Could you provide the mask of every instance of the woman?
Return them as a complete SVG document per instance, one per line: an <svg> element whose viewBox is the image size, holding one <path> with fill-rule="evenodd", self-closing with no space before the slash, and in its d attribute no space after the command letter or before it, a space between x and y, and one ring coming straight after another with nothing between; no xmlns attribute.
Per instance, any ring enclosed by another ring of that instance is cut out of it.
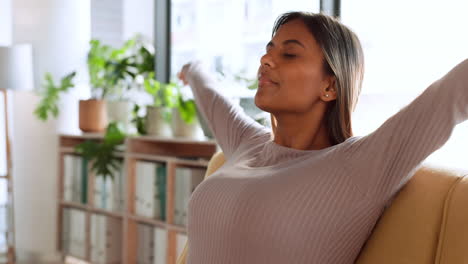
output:
<svg viewBox="0 0 468 264"><path fill-rule="evenodd" d="M405 184L422 161L446 142L455 125L468 118L468 61L464 61L439 80L435 82L410 104L388 120L374 132L364 137L353 137L351 126L351 115L360 92L363 73L363 55L359 41L353 32L333 18L324 15L292 12L282 15L275 24L272 39L267 45L265 55L261 58L259 72L259 87L254 102L261 109L272 114L273 130L269 131L244 115L239 108L229 103L216 89L216 84L199 64L190 64L183 67L179 77L192 87L198 106L208 122L226 158L226 162L221 168L199 185L192 195L188 208L188 249L186 260L188 264L235 263L353 263L383 210L401 186ZM179 260L185 264L185 255Z"/></svg>

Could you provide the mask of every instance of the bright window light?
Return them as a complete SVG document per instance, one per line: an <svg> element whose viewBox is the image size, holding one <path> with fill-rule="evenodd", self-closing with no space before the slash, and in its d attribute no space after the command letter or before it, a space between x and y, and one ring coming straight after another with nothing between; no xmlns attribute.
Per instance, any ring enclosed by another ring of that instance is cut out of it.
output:
<svg viewBox="0 0 468 264"><path fill-rule="evenodd" d="M468 33L466 35L468 2L456 0L414 0L410 1L402 0L384 1L362 0L341 0L342 22L353 29L359 37L363 45L366 64L366 70L361 98L353 118L355 132L359 135L364 135L373 131L392 115L415 98L419 94L430 84L441 77L453 67L468 57ZM426 161L433 164L464 169L468 168L468 136L468 121L457 126L449 141L439 150L429 157Z"/></svg>

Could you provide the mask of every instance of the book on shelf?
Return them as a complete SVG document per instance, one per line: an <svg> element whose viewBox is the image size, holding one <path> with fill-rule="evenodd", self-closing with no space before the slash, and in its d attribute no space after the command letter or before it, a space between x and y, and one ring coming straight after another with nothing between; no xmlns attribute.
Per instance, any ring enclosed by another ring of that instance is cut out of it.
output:
<svg viewBox="0 0 468 264"><path fill-rule="evenodd" d="M157 200L159 203L160 215L160 219L163 221L167 220L166 219L166 207L167 185L167 171L166 166L162 165L157 167L156 172L156 176L157 178L156 183L158 191Z"/></svg>
<svg viewBox="0 0 468 264"><path fill-rule="evenodd" d="M187 212L189 200L193 192L198 185L203 181L207 169L199 168L191 168L180 167L176 168L175 181L175 192L174 221L176 225L187 226Z"/></svg>
<svg viewBox="0 0 468 264"><path fill-rule="evenodd" d="M105 230L105 218L98 215L93 214L91 217L91 229L90 236L91 234L90 243L90 254L91 262L96 263L105 263L106 260L105 255L105 235L106 237Z"/></svg>
<svg viewBox="0 0 468 264"><path fill-rule="evenodd" d="M111 211L122 212L124 204L123 189L123 169L119 169L112 172L113 177L104 177L101 175L96 175L94 182L94 188L93 192L94 196L94 206L97 208L103 209Z"/></svg>
<svg viewBox="0 0 468 264"><path fill-rule="evenodd" d="M180 255L182 252L188 239L188 238L185 234L179 233L177 233L176 236L176 256L180 256Z"/></svg>
<svg viewBox="0 0 468 264"><path fill-rule="evenodd" d="M5 254L8 250L8 240L7 240L9 228L8 221L8 211L6 201L6 199L4 199L0 198L0 256L1 254ZM0 192L6 191L6 188L1 188L4 186L0 186ZM0 193L0 197L1 196L5 195L2 193Z"/></svg>
<svg viewBox="0 0 468 264"><path fill-rule="evenodd" d="M138 238L137 239L137 263L146 264L167 264L167 237L168 235L167 230L164 229L143 224L138 224L137 231Z"/></svg>
<svg viewBox="0 0 468 264"><path fill-rule="evenodd" d="M0 263L7 262L8 251L11 246L13 246L13 235L14 235L12 227L13 225L13 213L11 199L11 193L8 192L8 186L9 184L8 179L2 178L4 179L0 179Z"/></svg>
<svg viewBox="0 0 468 264"><path fill-rule="evenodd" d="M0 235L5 237L9 230L11 225L10 216L11 218L11 212L9 204L5 204L7 203L3 204L0 204Z"/></svg>
<svg viewBox="0 0 468 264"><path fill-rule="evenodd" d="M62 249L65 254L85 259L86 255L86 217L86 213L79 210L67 208L63 210L62 233Z"/></svg>
<svg viewBox="0 0 468 264"><path fill-rule="evenodd" d="M6 237L6 232L7 234L10 225L9 224L9 207L7 194L7 190L6 181L2 181L4 180L2 178L0 181L0 236L2 237Z"/></svg>
<svg viewBox="0 0 468 264"><path fill-rule="evenodd" d="M104 178L100 176L96 176L94 179L94 188L93 192L94 198L94 207L104 209L105 201L105 185Z"/></svg>
<svg viewBox="0 0 468 264"><path fill-rule="evenodd" d="M155 227L154 230L154 242L155 240L154 247L154 263L152 264L166 264L167 262L167 237L168 235L167 230L161 228Z"/></svg>
<svg viewBox="0 0 468 264"><path fill-rule="evenodd" d="M135 203L135 213L140 216L158 219L164 221L165 219L166 174L166 169L164 164L154 162L138 161L136 165L136 178Z"/></svg>
<svg viewBox="0 0 468 264"><path fill-rule="evenodd" d="M122 241L122 220L116 219L111 217L94 214L91 217L91 241L90 254L91 262L96 264L117 263L122 263L122 246L120 242Z"/></svg>
<svg viewBox="0 0 468 264"><path fill-rule="evenodd" d="M86 204L87 200L88 168L88 163L87 159L81 157L76 155L64 155L63 160L64 170L64 174L63 197L65 201Z"/></svg>
<svg viewBox="0 0 468 264"><path fill-rule="evenodd" d="M8 251L8 246L6 236L6 234L0 233L0 263L6 262L7 258L6 259L6 255Z"/></svg>
<svg viewBox="0 0 468 264"><path fill-rule="evenodd" d="M153 264L155 259L154 250L154 238L153 227L143 224L138 224L137 229L137 263L146 264Z"/></svg>

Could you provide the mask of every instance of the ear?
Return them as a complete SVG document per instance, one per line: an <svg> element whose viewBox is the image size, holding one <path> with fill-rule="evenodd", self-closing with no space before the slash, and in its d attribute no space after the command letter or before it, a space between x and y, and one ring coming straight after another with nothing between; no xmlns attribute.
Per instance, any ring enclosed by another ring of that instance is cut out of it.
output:
<svg viewBox="0 0 468 264"><path fill-rule="evenodd" d="M322 101L329 102L335 100L336 100L337 95L336 90L336 80L335 76L333 76L329 75L330 76L327 76L325 82L324 80L324 85L321 92L321 96L320 97Z"/></svg>

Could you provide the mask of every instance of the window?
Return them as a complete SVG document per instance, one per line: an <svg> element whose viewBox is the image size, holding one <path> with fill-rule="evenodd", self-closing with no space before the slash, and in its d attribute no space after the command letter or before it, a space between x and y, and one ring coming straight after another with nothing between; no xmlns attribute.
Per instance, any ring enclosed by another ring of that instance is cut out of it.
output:
<svg viewBox="0 0 468 264"><path fill-rule="evenodd" d="M91 38L98 39L105 44L115 47L119 47L127 40L133 37L137 34L141 34L146 39L153 41L154 39L154 4L153 0L139 0L137 5L133 0L91 0Z"/></svg>
<svg viewBox="0 0 468 264"><path fill-rule="evenodd" d="M388 118L413 99L434 81L441 77L453 67L464 59L468 57L468 35L464 33L468 24L466 13L468 2L456 0L416 0L408 1L404 0L384 1L362 0L341 0L342 22L353 29L359 37L363 45L366 63L366 70L361 98L353 118L355 130L358 135L363 135L373 131ZM428 162L453 167L468 168L467 154L462 152L468 145L468 121L457 126L451 138L443 148L437 151L427 159Z"/></svg>
<svg viewBox="0 0 468 264"><path fill-rule="evenodd" d="M271 30L276 17L287 11L302 11L319 12L319 0L291 0L287 1L281 0L172 0L172 23L171 41L172 45L171 64L171 75L174 76L186 62L196 59L203 60L213 71L223 71L228 77L238 73L247 78L256 78L256 72L258 68L260 57L264 54L265 46L271 37ZM235 89L235 95L242 95L239 89ZM223 87L229 92L227 87Z"/></svg>

